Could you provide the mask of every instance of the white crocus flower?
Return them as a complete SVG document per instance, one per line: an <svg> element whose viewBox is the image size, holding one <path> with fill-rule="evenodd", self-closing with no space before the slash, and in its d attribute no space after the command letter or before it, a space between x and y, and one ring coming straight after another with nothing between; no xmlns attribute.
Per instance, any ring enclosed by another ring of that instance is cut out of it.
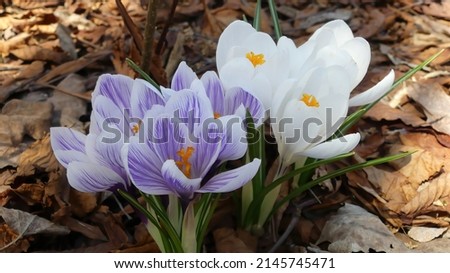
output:
<svg viewBox="0 0 450 273"><path fill-rule="evenodd" d="M240 87L250 92L261 100L266 110L270 107L273 94L279 84L287 78L289 66L284 62L288 59L287 50L279 51L276 44L270 35L266 33L257 31L249 24L243 21L234 21L225 29L219 38L216 55L216 61L219 76L223 84L226 91L234 87Z"/></svg>
<svg viewBox="0 0 450 273"><path fill-rule="evenodd" d="M346 71L349 76L348 80L350 86L349 93L359 84L366 74L370 61L371 55L369 43L363 38L354 36L349 26L343 20L334 20L324 25L315 32L306 43L297 48L292 40L285 37L280 38L278 45L279 49L289 53L289 77L302 81L306 80L315 68L319 67L326 68L332 66L337 66ZM368 90L349 99L349 106L358 106L370 103L378 99L388 91L394 82L394 73L392 69L385 78Z"/></svg>
<svg viewBox="0 0 450 273"><path fill-rule="evenodd" d="M338 129L347 115L351 86L350 79L351 75L339 66L331 66L326 68L319 67L312 70L304 81L292 80L285 81L277 90L279 96L275 96L271 112L271 118L272 130L278 144L278 149L283 167L287 166L304 157L309 157L321 159L333 157L351 151L358 143L361 136L357 133L327 141Z"/></svg>

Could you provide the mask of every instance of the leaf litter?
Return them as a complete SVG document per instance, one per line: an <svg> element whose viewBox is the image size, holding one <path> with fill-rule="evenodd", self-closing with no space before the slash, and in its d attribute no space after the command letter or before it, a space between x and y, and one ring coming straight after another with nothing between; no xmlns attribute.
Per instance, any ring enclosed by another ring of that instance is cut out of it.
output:
<svg viewBox="0 0 450 273"><path fill-rule="evenodd" d="M146 12L141 0L105 1L87 5L85 1L70 1L61 6L61 1L9 1L0 8L0 203L1 207L0 248L10 252L43 251L92 252L158 252L156 244L136 218L134 210L128 206L123 207L112 197L77 192L68 185L64 171L52 155L48 136L49 126L66 126L85 132L89 128L90 94L99 75L106 73L120 73L135 77L135 72L125 64L125 57L140 63L139 35L143 30ZM374 107L355 127L364 136L353 162L404 151L416 151L408 158L356 172L318 186L300 198L304 200L319 198L321 203L303 207L296 227L281 250L291 252L314 251L408 251L414 244L414 251L439 252L449 248L445 231L450 224L450 192L448 184L450 146L448 108L450 80L450 54L448 49L434 62ZM450 43L450 18L447 7L450 1L415 3L402 1L374 6L363 1L282 1L277 5L283 33L294 38L299 45L324 22L340 18L346 20L355 32L369 40L372 48L371 70L356 91L365 89L393 66L398 76ZM214 56L218 35L232 20L253 17L255 2L229 1L219 2L207 0L179 4L164 40L162 49L152 61L151 72L160 84L165 84L180 61L185 60L198 72L215 68ZM247 252L266 251L273 242L271 238L258 239L235 228L235 209L229 199L220 204L205 244L206 251ZM280 233L285 230L296 211L289 207L279 217ZM156 20L161 30L166 23L170 7L163 5L159 8ZM273 33L267 7L263 5L261 30ZM38 244L47 236L63 239L61 245ZM407 236L412 244L403 244L391 234ZM363 222L367 220L382 231L374 241L373 227ZM337 166L331 164L316 174L323 175ZM347 227L345 234L335 228ZM267 155L275 156L269 147ZM320 248L311 247L316 242Z"/></svg>

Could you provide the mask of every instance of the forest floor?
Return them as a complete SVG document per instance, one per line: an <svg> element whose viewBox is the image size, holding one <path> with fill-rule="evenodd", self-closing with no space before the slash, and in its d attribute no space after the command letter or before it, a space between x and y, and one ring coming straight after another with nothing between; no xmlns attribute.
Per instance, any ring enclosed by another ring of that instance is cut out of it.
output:
<svg viewBox="0 0 450 273"><path fill-rule="evenodd" d="M0 6L0 252L157 252L158 248L141 223L133 217L133 208L127 205L122 210L114 198L98 194L80 193L70 187L65 176L65 170L56 161L49 144L49 127L66 126L85 132L89 128L90 96L99 75L106 73L122 74L137 77L124 59L140 60L140 52L136 44L139 35L131 35L115 0L90 1L86 0L2 0ZM281 221L280 235L295 218L295 228L277 251L290 252L450 252L450 99L450 51L446 50L432 63L417 73L374 107L353 129L363 136L352 162L393 154L402 151L416 151L412 156L380 166L367 168L324 183L312 189L322 203L302 207L301 213L287 209ZM321 24L334 19L345 19L356 35L366 38L371 45L372 57L368 73L355 92L367 89L394 68L397 78L441 49L450 47L450 0L435 1L315 0L276 0L282 33L301 45ZM215 51L219 35L229 23L244 16L251 21L256 6L254 1L236 0L221 1L205 0L184 0L179 2L166 35L161 35L170 13L171 1L161 1L157 11L155 45L158 53L152 60L152 75L159 84L166 86L179 63L184 60L199 74L215 68ZM225 200L219 205L205 242L205 252L266 252L273 244L272 238L255 236L236 227L231 200ZM136 26L139 34L143 32L147 12L145 0L122 0L124 9ZM273 34L268 6L263 5L262 31ZM318 169L317 175L322 175L348 161ZM316 198L309 192L301 198L308 200ZM270 150L268 156L277 157Z"/></svg>

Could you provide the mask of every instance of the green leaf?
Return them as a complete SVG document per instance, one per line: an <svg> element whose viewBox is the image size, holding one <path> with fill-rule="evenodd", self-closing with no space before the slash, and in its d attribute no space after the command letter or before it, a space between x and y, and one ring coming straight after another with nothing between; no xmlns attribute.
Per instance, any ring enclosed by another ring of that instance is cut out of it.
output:
<svg viewBox="0 0 450 273"><path fill-rule="evenodd" d="M140 77L147 81L154 86L158 90L160 90L160 86L146 73L135 63L130 59L126 57L126 61L128 65L140 75Z"/></svg>
<svg viewBox="0 0 450 273"><path fill-rule="evenodd" d="M337 170L309 182L301 185L297 188L292 191L285 197L276 204L272 213L279 209L283 204L289 201L298 196L305 191L320 183L324 181L344 174L349 172L358 170L362 169L366 167L373 166L385 163L399 159L410 155L415 152L404 152L398 154L376 159L356 164Z"/></svg>
<svg viewBox="0 0 450 273"><path fill-rule="evenodd" d="M254 21L253 22L253 27L258 31L260 30L261 20L261 0L257 0L257 5L255 9Z"/></svg>
<svg viewBox="0 0 450 273"><path fill-rule="evenodd" d="M278 16L276 9L276 5L274 0L270 0L268 1L270 13L272 18L275 33L276 41L278 41L282 35L282 33Z"/></svg>

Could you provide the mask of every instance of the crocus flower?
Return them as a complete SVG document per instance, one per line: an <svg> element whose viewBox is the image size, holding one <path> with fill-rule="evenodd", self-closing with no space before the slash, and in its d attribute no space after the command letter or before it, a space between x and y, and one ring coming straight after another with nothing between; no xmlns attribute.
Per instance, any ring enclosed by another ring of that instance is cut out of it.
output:
<svg viewBox="0 0 450 273"><path fill-rule="evenodd" d="M218 164L229 159L243 156L246 150L245 135L238 131L227 132L227 126L218 126L214 117L214 112L202 84L192 84L192 89L184 89L177 92L173 90L165 106L157 107L149 111L144 119L144 124L150 124L145 142L141 142L137 136L131 137L130 142L124 149L125 164L131 179L135 186L147 194L160 195L173 194L187 201L193 197L194 193L215 192L229 192L241 187L255 175L260 165L260 160L256 159L250 163L235 169L216 174ZM192 117L198 122L190 124L182 120L188 117ZM238 123L240 117L235 116ZM244 142L241 146L238 141ZM243 135L243 139L238 139Z"/></svg>
<svg viewBox="0 0 450 273"><path fill-rule="evenodd" d="M143 117L144 109L149 109L154 104L164 104L162 97L152 86L141 80L134 80L126 76L105 74L100 76L92 96L93 112L92 110L90 132L87 136L73 129L61 127L51 128L51 145L57 159L67 170L67 175L70 185L79 191L88 192L98 192L120 188L126 189L130 183L124 167L121 152L125 140L125 133L131 135L136 133L140 124L139 119ZM136 115L133 119L129 111Z"/></svg>
<svg viewBox="0 0 450 273"><path fill-rule="evenodd" d="M284 82L277 91L280 95L274 98L274 102L271 111L271 118L277 122L272 122L272 129L278 145L278 149L284 168L302 157L323 158L329 158L350 151L358 144L360 137L359 133L349 135L326 142L325 141L335 133L346 117L348 108L348 99L351 89L351 85L348 74L338 66L323 68L317 68L309 74L308 78L304 81L289 80Z"/></svg>
<svg viewBox="0 0 450 273"><path fill-rule="evenodd" d="M216 54L216 61L219 76L223 83L225 90L240 86L261 100L266 110L270 108L272 97L278 85L287 78L289 70L289 65L285 65L288 58L285 51L280 51L272 38L266 33L257 31L249 24L243 21L237 21L233 22L224 30L219 39Z"/></svg>
<svg viewBox="0 0 450 273"><path fill-rule="evenodd" d="M255 121L256 126L259 126L263 121L265 113L264 106L260 100L250 92L241 87L236 86L225 90L223 86L222 82L214 71L208 71L202 75L200 80L203 86L211 104L214 113L214 117L217 118L228 115L238 115L244 119L246 114L247 109ZM197 75L194 72L185 62L181 62L172 79L171 89L161 88L163 93L169 96L174 91L178 91L191 88L193 84L199 84Z"/></svg>
<svg viewBox="0 0 450 273"><path fill-rule="evenodd" d="M278 42L278 47L280 51L288 52L289 58L289 78L306 81L315 68L320 67L324 68L334 66L338 66L343 70L347 72L348 77L345 79L349 81L350 86L349 93L359 84L366 74L369 66L371 56L370 45L364 38L354 36L349 26L343 20L334 20L324 25L315 32L306 43L297 48L292 40L282 36ZM386 93L392 85L394 80L394 73L392 69L380 82L368 90L351 98L348 106L357 106L367 104L376 100Z"/></svg>

